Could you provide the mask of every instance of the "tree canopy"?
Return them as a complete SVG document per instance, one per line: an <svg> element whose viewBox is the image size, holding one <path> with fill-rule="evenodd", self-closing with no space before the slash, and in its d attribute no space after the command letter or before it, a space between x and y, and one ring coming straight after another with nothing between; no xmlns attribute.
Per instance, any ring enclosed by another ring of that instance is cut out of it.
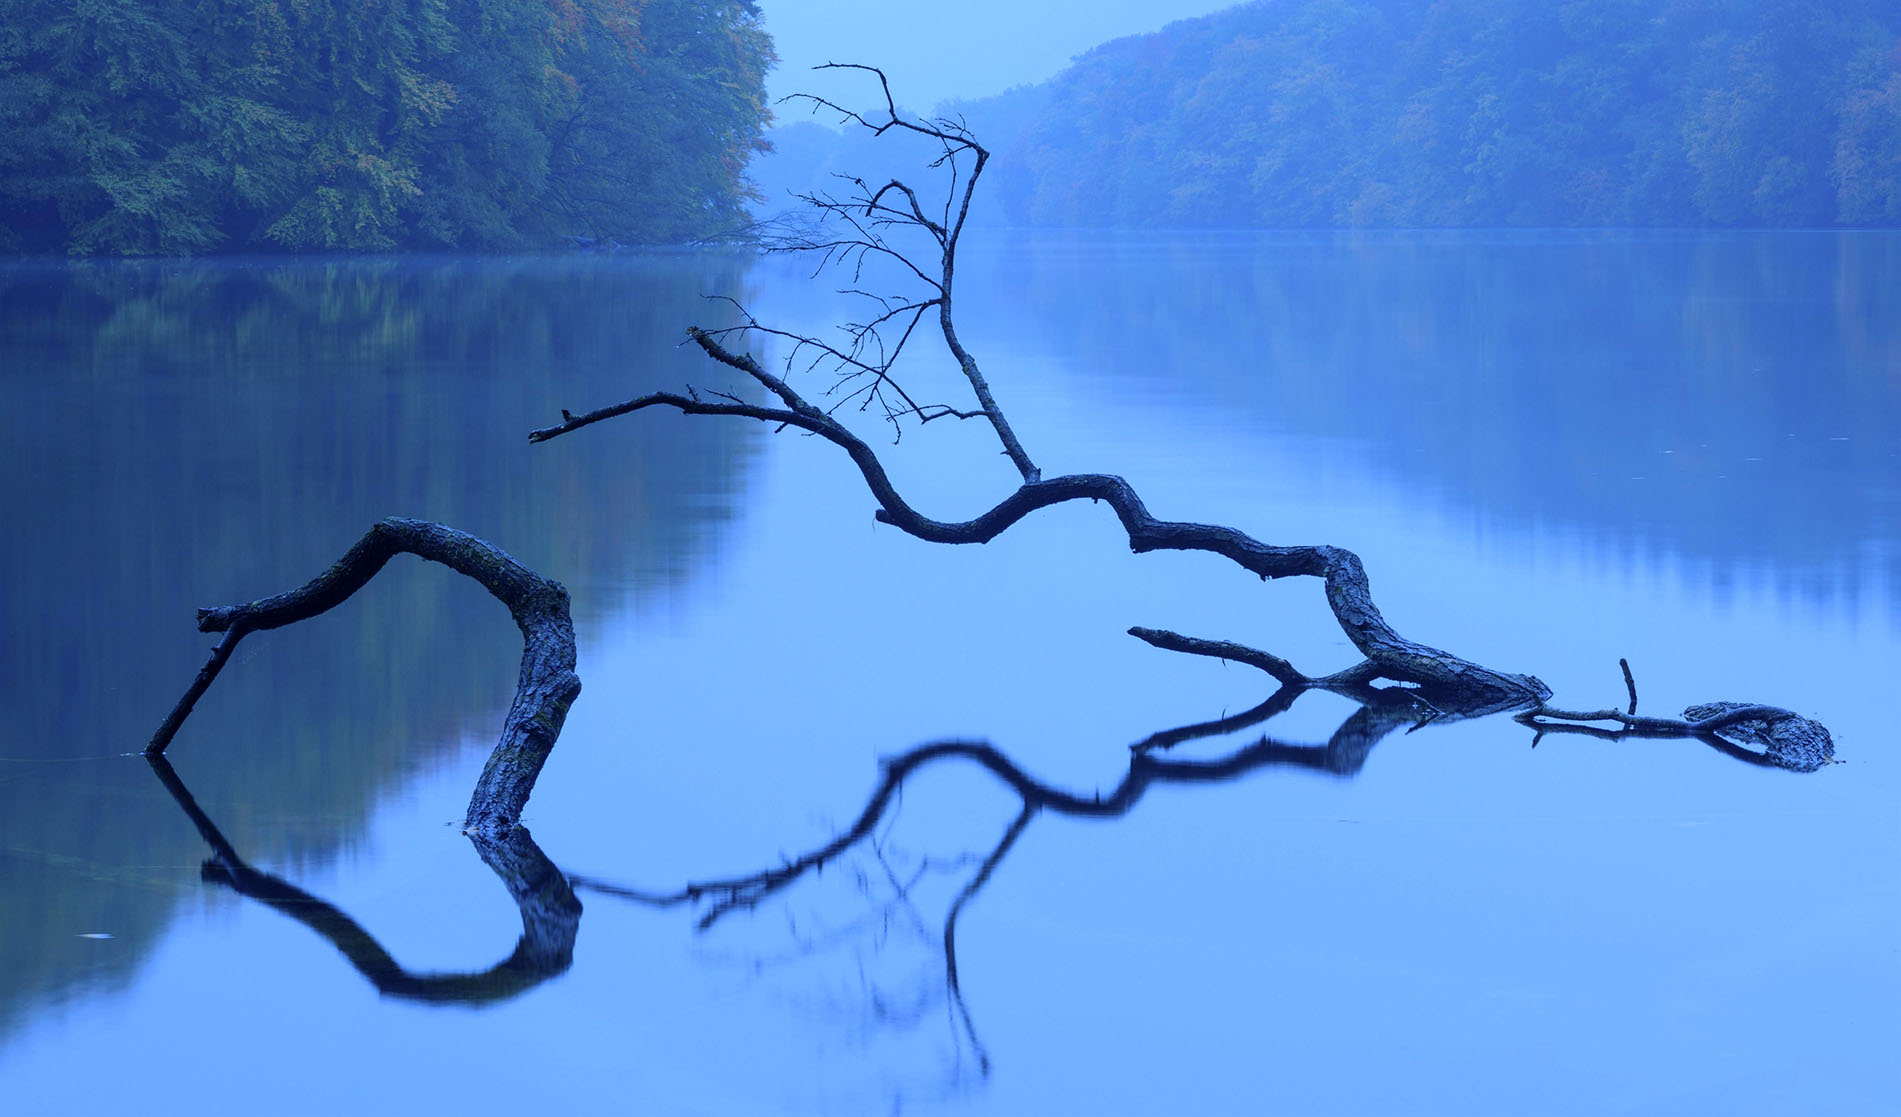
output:
<svg viewBox="0 0 1901 1117"><path fill-rule="evenodd" d="M1555 4L1482 0L1260 0L1096 48L1046 85L952 108L998 142L997 193L1005 220L1015 224L1185 227L1711 225L1762 226L1883 225L1901 221L1901 8L1871 0L1571 0Z"/></svg>
<svg viewBox="0 0 1901 1117"><path fill-rule="evenodd" d="M670 243L719 233L743 222L746 162L769 118L762 78L774 55L753 0L172 0L2 0L0 59L0 249L131 254L179 254L262 248L321 250L524 246L570 236Z"/></svg>

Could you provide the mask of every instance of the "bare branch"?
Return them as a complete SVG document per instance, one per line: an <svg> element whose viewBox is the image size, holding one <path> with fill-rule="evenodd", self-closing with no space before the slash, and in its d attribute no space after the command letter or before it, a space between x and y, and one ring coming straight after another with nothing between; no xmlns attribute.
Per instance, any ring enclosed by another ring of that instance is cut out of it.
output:
<svg viewBox="0 0 1901 1117"><path fill-rule="evenodd" d="M857 196L850 202L819 194L801 196L821 220L838 220L849 226L852 235L830 238L808 231L768 243L768 251L816 253L820 266L849 265L856 283L867 255L880 255L893 260L934 289L943 339L1009 458L1027 484L1038 481L1042 476L1006 417L976 359L962 343L954 323L951 300L958 243L966 224L975 189L990 155L961 122L945 118L934 121L908 120L899 114L884 72L876 67L849 63L828 63L816 69L856 70L875 75L885 102L885 119L874 120L819 96L799 95L793 98L839 114L841 122L855 124L881 137L894 128L925 137L936 143L939 153L928 166L946 169L949 176L941 221L927 217L922 199L912 186L895 177L873 191L862 178L842 176L856 188ZM885 240L879 229L912 227L931 237L939 255L932 269ZM883 200L894 190L904 195L908 211L885 205ZM966 152L972 157L967 172L958 161Z"/></svg>
<svg viewBox="0 0 1901 1117"><path fill-rule="evenodd" d="M858 331L854 336L854 346L863 338L882 344L875 327L877 323L908 310L914 311L913 323L906 328L897 349L875 365L862 361L856 351L848 353L813 337L761 325L733 299L719 296L737 307L748 319L744 325L704 331L708 337L719 341L732 334L753 333L792 341L792 349L785 359L789 366L805 348L815 350L818 354L808 371L826 356L857 371L852 376L865 375L873 377L881 388L889 388L904 402L901 414L921 414L923 410L889 374L889 370L916 322L930 303L901 307L865 326L848 328Z"/></svg>
<svg viewBox="0 0 1901 1117"><path fill-rule="evenodd" d="M1360 556L1339 546L1272 546L1230 527L1155 519L1125 479L1107 474L1071 474L1045 480L1013 431L977 362L960 340L954 318L955 255L988 154L959 120L914 121L900 116L883 71L865 65L829 63L819 69L859 70L874 75L885 100L885 118L869 117L813 96L804 99L880 136L896 129L929 138L938 151L930 165L948 170L945 219L928 217L922 196L896 176L873 190L862 178L847 177L855 193L850 201L819 193L806 198L820 222L839 221L847 230L838 236L802 233L776 243L776 250L815 252L824 266L843 265L854 268L854 292L877 301L881 311L865 322L845 325L849 345L829 345L804 335L748 324L720 331L690 330L689 334L712 359L751 375L786 403L787 411L651 396L566 421L531 435L538 442L589 422L659 403L698 413L769 418L820 436L846 451L877 502L876 518L926 542L985 543L1040 508L1079 499L1108 504L1124 528L1132 551L1195 550L1221 555L1262 579L1305 576L1323 580L1328 606L1364 661L1326 678L1310 678L1283 659L1235 644L1202 640L1148 628L1130 631L1157 647L1251 664L1290 686L1366 695L1381 678L1417 691L1406 702L1435 712L1525 710L1541 724L1603 720L1599 715L1566 713L1546 706L1552 691L1534 676L1499 671L1403 637L1376 607ZM887 420L985 417L1023 482L982 515L960 522L936 521L913 508L896 490L876 453L834 415L850 404L866 411L876 404ZM935 307L943 339L977 399L976 410L918 403L898 385L892 370L923 314ZM786 365L808 350L816 356L806 372L829 360L835 379L828 392L840 397L828 413L811 406L784 380L768 375L751 356L727 349L724 339L750 330L793 343ZM930 287L930 297L870 295L857 281L868 256L891 256ZM1638 717L1635 682L1624 665L1630 710L1603 715L1629 731L1714 732L1712 726ZM930 236L939 253L933 267L906 255L884 235L906 229ZM1781 710L1730 722L1772 736L1788 723ZM896 344L887 349L881 327L910 315Z"/></svg>
<svg viewBox="0 0 1901 1117"><path fill-rule="evenodd" d="M812 406L781 380L764 371L752 357L727 351L710 333L694 328L689 335L716 361L747 372L789 403L790 413L702 403L678 396L656 395L590 413L530 434L533 441L543 441L600 419L662 403L692 414L725 414L779 421L805 429L839 446L851 457L880 506L875 517L923 540L944 543L984 543L1040 508L1079 499L1108 503L1124 526L1132 551L1197 550L1220 554L1263 579L1296 576L1317 576L1325 581L1328 601L1342 630L1383 677L1463 693L1485 693L1529 707L1550 697L1550 690L1537 678L1500 672L1407 639L1391 628L1374 604L1361 562L1353 552L1330 546L1270 546L1228 527L1156 520L1124 479L1110 475L1080 474L1026 483L983 515L964 522L936 521L916 511L899 494L875 452L847 427Z"/></svg>
<svg viewBox="0 0 1901 1117"><path fill-rule="evenodd" d="M874 194L866 205L867 213L878 211L880 201L886 192L894 190L902 192L909 201L911 216L915 219L916 223L932 232L940 244L944 243L948 235L944 226L931 220L924 215L917 195L913 189L899 180L894 178Z"/></svg>
<svg viewBox="0 0 1901 1117"><path fill-rule="evenodd" d="M741 402L709 403L694 396L684 396L673 393L654 393L577 416L568 416L563 423L529 432L530 442L546 441L601 421L655 406L673 407L684 414L733 416L799 427L818 433L803 416L791 411L761 407Z"/></svg>
<svg viewBox="0 0 1901 1117"><path fill-rule="evenodd" d="M1680 719L1636 715L1636 686L1627 660L1619 659L1630 701L1628 712L1609 708L1590 711L1569 711L1542 704L1518 714L1517 719L1541 735L1547 732L1573 732L1612 740L1627 737L1697 737L1736 756L1738 743L1759 746L1761 753L1743 751L1757 762L1802 772L1814 771L1834 761L1833 737L1823 725L1781 707L1725 701L1695 705L1685 709ZM1618 728L1608 729L1591 723L1610 723Z"/></svg>
<svg viewBox="0 0 1901 1117"><path fill-rule="evenodd" d="M537 574L486 541L437 523L389 518L375 525L332 567L302 587L253 602L198 611L199 630L225 634L211 658L144 750L149 757L163 754L194 705L227 662L241 638L252 632L277 628L317 616L342 603L371 580L393 556L404 552L444 565L478 582L509 609L524 637L524 651L516 694L496 745L472 795L465 827L472 833L498 837L512 830L580 689L568 595L562 586Z"/></svg>

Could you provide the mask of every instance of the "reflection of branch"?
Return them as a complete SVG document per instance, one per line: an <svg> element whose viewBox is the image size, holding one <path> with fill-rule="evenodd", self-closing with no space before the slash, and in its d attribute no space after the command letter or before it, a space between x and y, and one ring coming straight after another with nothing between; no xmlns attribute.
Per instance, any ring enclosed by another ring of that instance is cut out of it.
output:
<svg viewBox="0 0 1901 1117"><path fill-rule="evenodd" d="M484 971L464 974L414 974L397 962L366 929L338 908L246 863L199 805L161 754L146 755L156 775L214 851L202 868L203 879L223 885L296 919L332 943L353 967L385 995L424 1002L478 1004L507 1000L569 969L582 908L563 874L546 858L525 829L517 827L503 836L468 835L479 856L503 882L520 911L524 932L509 957Z"/></svg>
<svg viewBox="0 0 1901 1117"><path fill-rule="evenodd" d="M820 873L855 848L874 839L879 827L895 810L908 779L938 762L976 764L1009 788L1022 803L1019 812L951 904L943 926L944 973L951 1002L986 1074L990 1060L976 1031L962 989L956 958L956 935L959 918L989 882L1033 819L1042 813L1109 820L1129 813L1153 784L1207 784L1231 781L1260 768L1286 767L1350 777L1358 773L1373 745L1397 728L1418 725L1423 710L1398 691L1388 700L1356 708L1324 746L1290 744L1268 738L1215 760L1168 760L1152 754L1150 750L1257 724L1287 710L1305 687L1286 687L1257 708L1235 717L1155 734L1134 748L1125 777L1109 793L1067 791L1035 779L995 746L984 742L948 741L930 743L883 761L881 777L857 819L835 838L778 866L743 876L692 883L671 893L642 890L579 875L569 876L572 886L652 906L707 904L697 924L704 931L736 911L755 908L802 879Z"/></svg>
<svg viewBox="0 0 1901 1117"><path fill-rule="evenodd" d="M991 774L1019 798L1021 809L949 908L943 927L944 971L951 1000L986 1073L990 1063L965 1003L956 954L957 920L987 884L1035 817L1044 813L1105 820L1128 814L1153 784L1223 784L1265 767L1292 768L1352 778L1361 771L1373 747L1393 732L1493 715L1515 709L1512 703L1482 696L1459 702L1441 693L1438 706L1410 687L1373 687L1357 671L1310 679L1276 656L1150 630L1136 633L1156 646L1233 658L1285 677L1287 682L1258 707L1230 717L1158 732L1132 746L1128 770L1113 790L1084 795L1036 780L996 747L986 742L948 741L928 743L881 762L882 774L855 822L830 841L770 869L741 876L696 882L672 892L647 891L578 875L568 878L574 886L652 906L707 905L697 924L705 931L736 911L755 908L810 875L817 874L874 835L899 802L906 782L919 772L939 762L973 764ZM1765 737L1766 753L1754 752L1718 735L1718 731L1746 736L1765 720L1773 727L1795 716L1786 711L1730 703L1691 708L1688 722L1609 711L1575 714L1542 707L1516 716L1539 731L1618 739L1632 737L1695 738L1747 764L1813 770L1795 753ZM1288 710L1300 695L1319 688L1347 695L1360 703L1323 745L1294 744L1263 736L1253 744L1211 760L1166 760L1158 753L1187 741L1223 735L1266 722ZM1629 727L1614 731L1550 718L1623 721ZM1832 756L1825 732L1818 747ZM892 880L901 901L907 891Z"/></svg>
<svg viewBox="0 0 1901 1117"><path fill-rule="evenodd" d="M987 1075L990 1065L989 1056L976 1032L960 983L956 958L955 933L958 919L967 903L986 885L997 867L1009 852L1039 809L1036 805L1026 803L974 877L959 894L949 910L943 929L943 941L948 989L959 1013L965 1032L978 1056L980 1069Z"/></svg>
<svg viewBox="0 0 1901 1117"><path fill-rule="evenodd" d="M1280 694L1315 689L1330 691L1375 706L1399 696L1426 707L1431 713L1421 723L1451 714L1463 719L1516 710L1515 719L1535 729L1534 746L1545 732L1566 732L1614 740L1625 738L1696 738L1748 763L1812 772L1833 760L1832 739L1824 726L1780 707L1732 702L1705 703L1685 709L1682 719L1639 715L1636 683L1627 660L1618 660L1629 699L1628 710L1569 711L1539 702L1527 709L1509 695L1487 700L1429 685L1414 691L1372 686L1375 674L1369 661L1325 677L1309 677L1280 657L1236 644L1183 636L1172 632L1136 627L1128 632L1158 648L1238 662L1264 671L1282 683ZM1264 720L1274 699L1260 708L1224 722ZM1139 749L1171 746L1165 733L1134 746ZM1609 722L1620 726L1613 731L1590 723ZM1757 745L1763 752L1753 752L1738 742Z"/></svg>
<svg viewBox="0 0 1901 1117"><path fill-rule="evenodd" d="M1222 719L1158 732L1132 746L1130 765L1121 782L1107 794L1084 795L1048 785L1027 774L1000 750L987 742L947 741L926 744L882 761L882 776L855 822L835 838L802 855L760 872L691 883L671 893L638 889L578 875L571 878L575 885L652 906L708 903L698 925L707 929L735 910L754 907L811 872L819 870L871 835L897 800L905 782L918 771L940 761L972 763L989 772L1019 796L1026 810L1089 818L1113 818L1128 813L1154 783L1223 783L1265 766L1291 767L1349 777L1358 774L1373 746L1395 730L1488 716L1515 709L1510 703L1480 699L1434 705L1410 688L1369 686L1348 671L1314 681L1287 667L1298 680L1283 686L1258 707ZM1569 732L1604 737L1698 738L1751 762L1798 767L1772 755L1755 754L1717 736L1717 731L1738 732L1752 728L1755 719L1795 718L1789 711L1729 703L1691 709L1694 721L1633 717L1610 710L1581 715L1542 707L1516 716L1542 732ZM1297 698L1313 688L1349 695L1360 703L1323 746L1290 744L1265 736L1252 745L1216 760L1164 760L1154 754L1187 741L1227 734L1265 722L1289 709ZM1632 725L1621 732L1540 720L1559 717L1589 720L1619 718ZM1160 645L1189 639L1142 629L1143 638ZM1253 653L1282 666L1284 659Z"/></svg>
<svg viewBox="0 0 1901 1117"><path fill-rule="evenodd" d="M445 565L475 580L510 609L525 641L517 690L498 741L472 795L465 827L471 832L499 837L515 826L581 685L575 670L575 644L567 591L483 540L440 524L406 519L387 519L374 526L331 568L301 588L246 604L199 610L200 631L226 634L145 749L147 756L161 755L245 634L280 627L319 615L347 600L397 554L408 553Z"/></svg>

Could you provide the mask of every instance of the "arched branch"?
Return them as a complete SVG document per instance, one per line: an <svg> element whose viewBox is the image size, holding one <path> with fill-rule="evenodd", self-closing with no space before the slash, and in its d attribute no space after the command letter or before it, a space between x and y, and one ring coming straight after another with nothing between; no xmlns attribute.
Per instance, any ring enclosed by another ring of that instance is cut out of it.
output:
<svg viewBox="0 0 1901 1117"><path fill-rule="evenodd" d="M317 616L342 603L373 578L393 556L408 553L446 566L478 582L509 609L524 638L524 649L517 689L499 737L473 793L465 825L470 833L497 836L514 828L580 688L568 594L562 586L525 567L498 548L474 536L437 523L393 518L377 523L328 570L300 588L249 603L199 610L199 630L225 634L208 662L144 749L148 757L162 754L239 643L248 633L281 627Z"/></svg>

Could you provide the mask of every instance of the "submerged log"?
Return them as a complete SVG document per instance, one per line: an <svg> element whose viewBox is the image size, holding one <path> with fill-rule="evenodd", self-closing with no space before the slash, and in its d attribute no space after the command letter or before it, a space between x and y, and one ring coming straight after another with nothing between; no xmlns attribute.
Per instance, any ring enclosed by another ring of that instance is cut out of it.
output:
<svg viewBox="0 0 1901 1117"><path fill-rule="evenodd" d="M501 732L471 798L464 826L469 833L497 837L513 830L581 686L576 667L575 641L567 591L476 536L433 522L394 518L377 523L328 570L298 589L248 603L199 610L199 630L225 636L144 750L149 757L162 754L242 639L251 632L277 628L316 616L342 603L373 578L392 557L406 553L443 565L473 579L508 608L525 640L517 689Z"/></svg>

